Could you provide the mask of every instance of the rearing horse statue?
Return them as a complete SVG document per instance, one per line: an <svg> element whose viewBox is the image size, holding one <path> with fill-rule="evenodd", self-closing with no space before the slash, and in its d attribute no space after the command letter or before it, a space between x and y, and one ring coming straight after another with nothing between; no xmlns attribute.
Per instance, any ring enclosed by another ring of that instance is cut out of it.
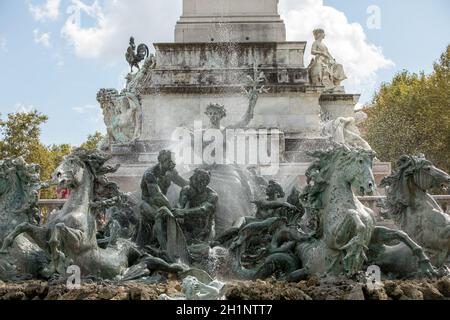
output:
<svg viewBox="0 0 450 320"><path fill-rule="evenodd" d="M449 257L450 251L450 216L444 212L438 204L427 191L434 188L438 188L450 185L450 176L446 173L436 167L422 155L418 156L409 156L405 155L400 158L398 162L398 169L392 176L385 178L382 182L382 187L388 187L387 194L387 210L389 215L394 219L398 226L421 245L428 251L433 262L438 267L443 267Z"/></svg>
<svg viewBox="0 0 450 320"><path fill-rule="evenodd" d="M4 237L18 225L22 223L36 224L39 216L37 207L38 197L38 193L42 185L37 181L40 171L40 167L36 165L27 165L23 158L5 159L0 161L0 246ZM43 268L47 259L43 251L34 245L25 237L18 237L16 244L8 254L0 256L0 279L6 280L21 274L39 275Z"/></svg>
<svg viewBox="0 0 450 320"><path fill-rule="evenodd" d="M317 223L313 242L300 244L298 249L303 261L307 262L306 267L315 273L331 273L335 274L344 273L353 275L360 271L367 258L366 253L375 228L376 222L372 211L360 202L352 190L356 189L361 195L371 195L376 189L375 179L372 171L373 161L375 154L371 151L356 149L350 149L343 146L329 152L316 152L311 155L318 159L308 170L306 174L308 181L308 185L301 197L305 208L310 212L304 218L309 219L314 216Z"/></svg>
<svg viewBox="0 0 450 320"><path fill-rule="evenodd" d="M17 226L4 240L1 252L7 252L16 237L24 233L30 237L37 245L49 253L51 257L51 264L50 273L65 275L67 266L76 265L80 267L83 275L94 276L104 279L112 279L122 275L128 268L143 262L149 270L160 270L175 273L185 270L180 265L169 265L165 261L149 256L142 255L131 241L120 239L112 246L102 249L98 246L96 237L97 229L96 219L92 211L91 204L95 194L94 186L97 179L101 179L106 174L118 170L104 165L110 158L98 150L78 149L66 157L53 174L53 180L58 183L60 187L71 189L70 197L61 210L51 215L44 226L38 226L25 222Z"/></svg>
<svg viewBox="0 0 450 320"><path fill-rule="evenodd" d="M343 275L353 276L364 270L365 265L377 264L388 273L404 274L415 272L422 275L433 276L436 272L421 247L403 232L377 226L373 211L362 204L352 190L356 189L361 195L371 195L377 189L372 171L375 152L359 149L351 149L345 146L339 146L327 152L316 152L311 155L318 159L307 171L308 185L299 197L306 212L300 224L300 229L293 227L282 229L274 236L271 246L267 249L268 257L254 270L243 269L238 263L237 274L247 278L264 278L276 273L282 272L286 280L297 281L314 274Z"/></svg>

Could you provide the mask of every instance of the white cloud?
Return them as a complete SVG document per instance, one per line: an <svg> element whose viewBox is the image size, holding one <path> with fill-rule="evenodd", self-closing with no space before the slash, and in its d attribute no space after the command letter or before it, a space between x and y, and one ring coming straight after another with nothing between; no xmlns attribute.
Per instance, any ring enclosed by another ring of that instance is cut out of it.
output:
<svg viewBox="0 0 450 320"><path fill-rule="evenodd" d="M362 26L358 23L350 23L344 13L332 7L324 5L323 0L282 0L280 3L280 10L286 24L288 40L295 41L304 40L308 41L307 52L305 56L307 65L311 58L310 51L311 45L314 40L312 31L317 28L325 28L326 36L325 42L333 56L344 66L348 79L343 84L347 86L347 91L365 91L372 92L376 83L377 73L380 69L393 66L393 62L384 56L381 48L369 42Z"/></svg>
<svg viewBox="0 0 450 320"><path fill-rule="evenodd" d="M88 104L87 105L75 107L72 110L76 112L77 113L81 114L92 113L93 110L97 110L99 107L94 105Z"/></svg>
<svg viewBox="0 0 450 320"><path fill-rule="evenodd" d="M54 57L56 61L56 65L59 69L60 68L64 67L65 63L64 59L63 58L60 54L56 54Z"/></svg>
<svg viewBox="0 0 450 320"><path fill-rule="evenodd" d="M66 21L61 31L62 35L74 46L75 52L78 57L100 59L107 63L114 63L123 61L130 36L134 36L138 43L144 42L150 45L155 42L161 42L173 41L173 36L175 24L181 13L182 4L180 0L151 1L145 0L133 0L131 5L129 0L105 0L101 3L97 0L90 5L80 0L72 0L72 5L79 8L80 14L79 18L73 15ZM88 24L92 20L94 24Z"/></svg>
<svg viewBox="0 0 450 320"><path fill-rule="evenodd" d="M29 9L32 15L35 20L40 22L44 22L48 20L53 21L57 20L59 16L61 0L46 0L46 2L40 5L35 5L31 3L29 5Z"/></svg>
<svg viewBox="0 0 450 320"><path fill-rule="evenodd" d="M35 43L43 46L48 48L49 46L50 48L50 43L51 33L41 33L38 29L34 29L33 31Z"/></svg>
<svg viewBox="0 0 450 320"><path fill-rule="evenodd" d="M69 19L61 30L62 34L74 47L77 57L99 59L107 63L123 63L125 50L128 44L129 36L134 35L138 43L172 42L175 24L181 14L182 6L182 0L149 1L145 0L133 0L133 5L127 0L95 0L90 6L80 0L71 0L73 5L79 8L81 14L79 19ZM349 79L343 83L347 87L347 91L366 91L371 93L375 85L377 73L382 68L393 66L393 62L384 56L382 49L369 42L362 26L358 23L350 23L344 13L332 7L324 5L323 0L281 0L279 8L287 27L288 41L307 41L308 45L305 60L307 65L311 58L309 51L313 40L312 31L319 27L326 29L327 37L325 41L331 52L339 62L343 64ZM94 21L93 25L85 24L88 19Z"/></svg>
<svg viewBox="0 0 450 320"><path fill-rule="evenodd" d="M46 48L48 48L52 47L51 40L51 34L50 32L46 33L42 33L38 30L40 29L35 29L34 31L33 29L34 38L34 42L39 45L41 45ZM52 51L54 51L51 56L54 62L54 64L58 69L62 69L64 67L65 63L64 58L61 52L60 48L55 48L57 49Z"/></svg>
<svg viewBox="0 0 450 320"><path fill-rule="evenodd" d="M0 37L0 51L5 52L3 53L8 53L7 42L7 41L6 37Z"/></svg>

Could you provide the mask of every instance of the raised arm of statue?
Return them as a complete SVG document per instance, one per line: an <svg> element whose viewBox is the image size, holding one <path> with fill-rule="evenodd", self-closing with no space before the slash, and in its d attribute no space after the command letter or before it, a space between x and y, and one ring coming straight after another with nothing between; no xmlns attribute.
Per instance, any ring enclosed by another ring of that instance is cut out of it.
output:
<svg viewBox="0 0 450 320"><path fill-rule="evenodd" d="M157 208L167 207L169 209L171 208L170 203L166 196L162 192L159 186L155 177L151 173L146 173L143 178L141 184L142 196L142 200L148 204Z"/></svg>
<svg viewBox="0 0 450 320"><path fill-rule="evenodd" d="M293 206L289 204L286 202L278 200L271 201L267 200L261 200L259 201L254 201L253 203L260 209L265 210L274 209L278 209L286 206L288 207Z"/></svg>
<svg viewBox="0 0 450 320"><path fill-rule="evenodd" d="M246 128L254 118L254 114L255 110L259 97L260 93L266 93L270 90L265 87L263 83L267 81L267 79L264 73L259 71L255 64L254 71L254 77L248 76L248 82L251 87L248 91L245 87L243 89L248 97L249 101L247 110L242 119L237 123L233 125L226 127L232 129Z"/></svg>
<svg viewBox="0 0 450 320"><path fill-rule="evenodd" d="M171 179L174 184L182 188L188 185L189 185L189 181L185 179L179 174L177 170L174 169L170 174L171 174Z"/></svg>
<svg viewBox="0 0 450 320"><path fill-rule="evenodd" d="M249 100L249 104L247 110L245 114L239 122L233 125L226 127L229 129L233 129L246 128L250 123L254 117L254 112L258 98L259 94L258 91L251 96Z"/></svg>
<svg viewBox="0 0 450 320"><path fill-rule="evenodd" d="M186 188L182 188L179 199L178 204L178 209L183 209L187 208L189 202L188 191L187 192Z"/></svg>

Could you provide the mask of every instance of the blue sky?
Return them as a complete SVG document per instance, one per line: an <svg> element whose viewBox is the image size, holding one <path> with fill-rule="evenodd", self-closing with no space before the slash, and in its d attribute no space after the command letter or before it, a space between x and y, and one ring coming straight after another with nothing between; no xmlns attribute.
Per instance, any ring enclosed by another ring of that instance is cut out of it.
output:
<svg viewBox="0 0 450 320"><path fill-rule="evenodd" d="M97 0L62 0L57 10L44 0L0 0L0 112L4 117L7 113L34 108L50 117L43 129L43 142L47 144L58 143L80 144L91 133L105 130L96 98L97 91L101 88L120 88L128 68L124 55L130 34L136 35L138 42L173 42L173 29L181 10L181 0ZM396 72L405 69L415 72L432 70L432 65L450 42L450 0L320 0L281 0L280 5L284 18L296 19L295 12L303 10L305 3L311 4L320 15L324 8L335 8L331 13L337 22L342 12L347 19L344 24L354 27L358 24L363 28L358 40L373 54L378 55L379 63L375 65L355 57L354 70L372 67L374 72L361 74L359 80L346 84L347 88L362 93L361 103L368 102L380 83L390 80ZM71 15L67 11L72 2L87 6L81 11L81 29L63 29ZM373 30L367 28L367 8L372 5L379 6L381 15L381 28ZM286 21L291 38L308 34L308 39L298 38L294 40L312 40L309 36L312 30L301 30L296 21ZM333 42L333 31L327 38L332 50L334 44L339 57L339 44L348 42ZM49 0L55 5L59 0ZM336 24L336 29L342 28L341 24ZM130 3L138 4L131 8Z"/></svg>
<svg viewBox="0 0 450 320"><path fill-rule="evenodd" d="M445 0L332 0L326 0L327 4L345 12L350 21L358 22L365 26L367 7L374 4L381 8L382 26L378 31L365 28L368 39L373 43L382 47L384 55L395 63L395 67L384 70L380 70L378 82L389 81L396 72L406 69L412 72L419 72L424 71L428 73L432 71L433 65L450 43L450 1Z"/></svg>

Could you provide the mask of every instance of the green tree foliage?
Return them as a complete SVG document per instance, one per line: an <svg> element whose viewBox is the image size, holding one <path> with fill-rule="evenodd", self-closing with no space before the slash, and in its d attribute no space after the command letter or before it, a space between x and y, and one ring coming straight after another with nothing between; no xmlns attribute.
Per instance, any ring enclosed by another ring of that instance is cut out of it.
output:
<svg viewBox="0 0 450 320"><path fill-rule="evenodd" d="M81 145L82 148L89 149L96 149L99 144L104 138L104 136L99 132L95 132L95 134L91 135L89 135L87 141Z"/></svg>
<svg viewBox="0 0 450 320"><path fill-rule="evenodd" d="M39 164L41 168L41 180L46 181L50 180L52 174L56 168L62 161L64 156L68 155L73 150L73 146L67 144L46 146L40 142L41 126L48 120L47 116L41 114L36 111L13 113L8 115L5 121L0 120L0 160L7 158L23 157L27 163L32 163ZM103 137L100 133L96 132L95 134L89 136L86 142L81 145L82 147L92 149L96 147ZM51 199L56 198L56 191L54 187L41 192L41 199Z"/></svg>
<svg viewBox="0 0 450 320"><path fill-rule="evenodd" d="M11 157L23 157L27 160L30 155L38 148L39 148L41 131L40 126L48 120L47 116L41 114L36 111L31 112L21 112L9 114L7 120L0 122L0 132L2 136L2 141L0 145L0 155L2 158Z"/></svg>
<svg viewBox="0 0 450 320"><path fill-rule="evenodd" d="M365 137L378 154L380 160L396 163L397 159L404 154L417 154L422 153L437 166L450 173L450 44L438 63L434 63L434 70L430 75L420 74L412 74L405 71L396 75L391 83L383 84L380 90L374 97L372 105L364 110L368 115L368 119L364 125Z"/></svg>
<svg viewBox="0 0 450 320"><path fill-rule="evenodd" d="M50 179L54 171L58 165L62 162L63 158L71 152L73 148L71 145L66 144L58 145L54 145L46 147L41 144L43 148L42 152L42 156L41 161L39 155L34 159L32 159L31 163L39 163L41 166L41 179L43 180ZM41 199L52 199L56 198L56 188L51 188L43 191L41 194Z"/></svg>
<svg viewBox="0 0 450 320"><path fill-rule="evenodd" d="M12 113L7 116L7 120L0 122L0 131L2 139L0 141L0 159L9 158L23 157L27 163L32 163L39 164L41 168L41 181L49 181L54 170L61 161L63 156L67 155L72 149L71 145L47 146L43 145L40 140L41 132L41 126L48 120L47 116L43 115L36 111L31 112L24 112ZM41 192L41 198L51 199L56 197L56 192L54 187Z"/></svg>

